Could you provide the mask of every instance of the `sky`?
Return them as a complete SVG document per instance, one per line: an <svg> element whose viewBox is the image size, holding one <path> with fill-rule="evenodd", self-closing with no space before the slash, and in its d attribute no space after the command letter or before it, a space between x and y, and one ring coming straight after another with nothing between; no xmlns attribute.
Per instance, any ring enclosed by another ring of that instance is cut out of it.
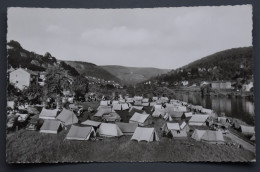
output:
<svg viewBox="0 0 260 172"><path fill-rule="evenodd" d="M156 8L132 9L59 9L37 8L8 8L8 18L7 41L14 40L19 42L23 48L43 55L47 52L58 59L63 60L67 60L84 61L94 63L98 65L117 65L137 67L153 67L167 69L175 69L201 58L219 51L232 48L241 47L252 46L252 5L241 5L243 6L194 7Z"/></svg>

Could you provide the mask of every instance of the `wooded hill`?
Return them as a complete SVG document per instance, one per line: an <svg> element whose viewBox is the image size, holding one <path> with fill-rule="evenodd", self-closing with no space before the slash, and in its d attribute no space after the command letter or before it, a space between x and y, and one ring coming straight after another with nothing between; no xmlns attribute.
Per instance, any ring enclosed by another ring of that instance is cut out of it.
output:
<svg viewBox="0 0 260 172"><path fill-rule="evenodd" d="M244 80L244 81L252 79L253 71L253 47L249 47L237 48L230 49L215 53L195 61L187 65L172 71L164 75L159 76L152 79L153 81L164 82L168 82L169 84L173 84L180 81L187 80L194 83L204 81L228 80L231 81Z"/></svg>
<svg viewBox="0 0 260 172"><path fill-rule="evenodd" d="M104 66L100 66L118 78L121 79L122 82L128 85L133 85L140 82L150 79L152 77L167 73L168 72L171 70L167 69L163 69L148 67L130 67L115 65L108 65Z"/></svg>

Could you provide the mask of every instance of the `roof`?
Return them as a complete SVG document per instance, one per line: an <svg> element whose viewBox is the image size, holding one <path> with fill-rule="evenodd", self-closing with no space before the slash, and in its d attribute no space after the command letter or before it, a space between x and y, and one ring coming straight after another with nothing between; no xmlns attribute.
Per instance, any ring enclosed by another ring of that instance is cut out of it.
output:
<svg viewBox="0 0 260 172"><path fill-rule="evenodd" d="M116 122L116 124L123 133L134 133L136 128L138 127L138 124L136 123L126 123Z"/></svg>
<svg viewBox="0 0 260 172"><path fill-rule="evenodd" d="M193 122L194 123L195 122L202 123L206 122L207 118L208 120L209 115L202 115L196 114L194 115L193 115L189 121L189 122Z"/></svg>
<svg viewBox="0 0 260 172"><path fill-rule="evenodd" d="M153 141L159 141L159 138L154 128L145 128L137 127L131 139L131 140L144 141L150 142Z"/></svg>
<svg viewBox="0 0 260 172"><path fill-rule="evenodd" d="M66 137L66 139L73 140L88 140L90 137L91 132L94 132L95 133L94 129L92 128L94 127L88 127L84 126L86 127L72 125Z"/></svg>
<svg viewBox="0 0 260 172"><path fill-rule="evenodd" d="M81 123L82 124L90 126L98 127L101 123L101 122L94 121L90 120L87 120Z"/></svg>
<svg viewBox="0 0 260 172"><path fill-rule="evenodd" d="M75 116L74 112L66 109L63 109L61 113L55 118L58 119L63 122L66 124L64 125L69 125L73 124L78 123L78 119L76 115Z"/></svg>
<svg viewBox="0 0 260 172"><path fill-rule="evenodd" d="M100 127L99 128L99 132L100 136L111 137L118 137L123 135L122 131L119 128L116 124L106 123L101 123Z"/></svg>
<svg viewBox="0 0 260 172"><path fill-rule="evenodd" d="M180 128L179 123L166 123L168 129L171 130L180 130Z"/></svg>
<svg viewBox="0 0 260 172"><path fill-rule="evenodd" d="M39 129L42 130L47 130L57 132L60 126L61 126L61 122L58 120L44 120L44 122L41 128Z"/></svg>
<svg viewBox="0 0 260 172"><path fill-rule="evenodd" d="M143 106L132 106L129 111L129 112L133 110L133 109L142 110L143 108Z"/></svg>
<svg viewBox="0 0 260 172"><path fill-rule="evenodd" d="M131 117L129 121L138 122L139 123L143 123L147 120L150 115L148 114L142 114L135 112L133 116Z"/></svg>
<svg viewBox="0 0 260 172"><path fill-rule="evenodd" d="M58 109L52 109L54 110L48 109L43 108L39 116L39 118L46 119L55 119L55 118L57 115Z"/></svg>

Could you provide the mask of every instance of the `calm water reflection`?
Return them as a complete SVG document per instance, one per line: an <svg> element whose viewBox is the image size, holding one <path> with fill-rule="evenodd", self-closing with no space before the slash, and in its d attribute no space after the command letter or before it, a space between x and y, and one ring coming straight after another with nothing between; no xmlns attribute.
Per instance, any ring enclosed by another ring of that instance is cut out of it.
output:
<svg viewBox="0 0 260 172"><path fill-rule="evenodd" d="M254 102L251 101L244 98L240 98L230 97L232 98L227 97L211 96L207 96L201 97L201 94L192 92L188 93L176 92L176 97L174 98L196 105L201 105L206 108L211 109L212 109L219 114L223 112L228 116L237 118L242 120L250 124L254 125Z"/></svg>

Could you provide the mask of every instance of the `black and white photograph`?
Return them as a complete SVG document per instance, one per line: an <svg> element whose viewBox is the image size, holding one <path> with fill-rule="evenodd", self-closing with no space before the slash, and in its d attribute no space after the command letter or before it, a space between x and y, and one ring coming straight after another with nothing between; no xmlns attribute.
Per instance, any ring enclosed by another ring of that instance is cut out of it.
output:
<svg viewBox="0 0 260 172"><path fill-rule="evenodd" d="M36 8L8 7L7 12L7 76L6 99L7 103L6 138L6 163L67 163L90 162L256 162L254 90L253 30L253 5L235 5L233 6L201 6L187 7L94 9L80 8Z"/></svg>

